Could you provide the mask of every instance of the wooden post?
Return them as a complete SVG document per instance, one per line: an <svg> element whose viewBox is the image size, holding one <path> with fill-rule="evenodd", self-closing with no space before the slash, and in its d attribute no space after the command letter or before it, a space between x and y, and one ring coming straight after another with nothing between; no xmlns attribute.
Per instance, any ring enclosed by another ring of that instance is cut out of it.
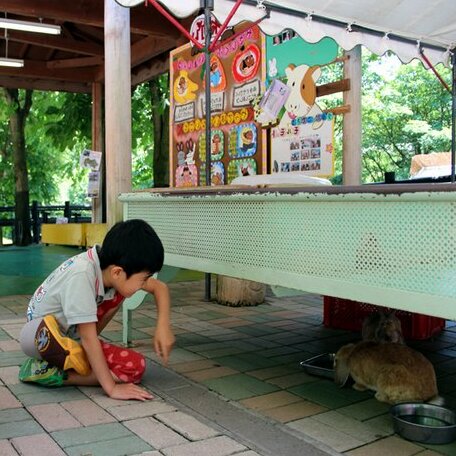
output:
<svg viewBox="0 0 456 456"><path fill-rule="evenodd" d="M343 96L343 104L351 107L350 112L346 113L343 120L343 185L357 185L361 184L362 168L362 135L361 112L361 77L362 73L361 64L361 46L357 45L351 51L347 51L346 56L350 57L345 61L344 68L344 78L350 79L350 90L345 92Z"/></svg>
<svg viewBox="0 0 456 456"><path fill-rule="evenodd" d="M105 0L105 22L104 26L105 40L105 108L106 188L107 222L109 227L123 218L122 205L118 200L118 195L123 192L131 192L131 170L132 166L131 151L131 80L130 57L130 10L117 4L114 0Z"/></svg>
<svg viewBox="0 0 456 456"><path fill-rule="evenodd" d="M102 151L102 161L100 166L101 182L100 180L99 198L92 198L92 223L103 223L104 193L104 187L106 167L105 164L105 157L103 143L103 87L101 83L96 82L92 84L92 150L98 151Z"/></svg>
<svg viewBox="0 0 456 456"><path fill-rule="evenodd" d="M216 299L219 304L235 307L246 306L255 306L264 302L266 289L266 285L258 282L226 276L218 275L217 278L217 284Z"/></svg>

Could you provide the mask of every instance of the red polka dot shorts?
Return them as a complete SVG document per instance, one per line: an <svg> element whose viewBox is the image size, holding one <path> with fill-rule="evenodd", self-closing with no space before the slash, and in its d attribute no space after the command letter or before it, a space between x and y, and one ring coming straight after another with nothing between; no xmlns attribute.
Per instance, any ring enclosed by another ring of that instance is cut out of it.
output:
<svg viewBox="0 0 456 456"><path fill-rule="evenodd" d="M123 382L130 383L139 383L144 373L146 365L144 356L141 354L133 350L111 344L104 341L100 340L104 355L109 368L113 374ZM109 310L121 304L124 298L117 293L114 298L111 300L104 301L97 309L97 316L99 319Z"/></svg>
<svg viewBox="0 0 456 456"><path fill-rule="evenodd" d="M101 341L102 348L109 368L113 374L123 382L130 383L139 383L144 373L146 365L143 355L133 350L124 348Z"/></svg>

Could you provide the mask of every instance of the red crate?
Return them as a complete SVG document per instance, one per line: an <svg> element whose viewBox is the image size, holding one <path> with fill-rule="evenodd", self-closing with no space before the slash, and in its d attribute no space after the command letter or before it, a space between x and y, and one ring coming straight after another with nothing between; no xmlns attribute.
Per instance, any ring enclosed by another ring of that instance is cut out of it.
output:
<svg viewBox="0 0 456 456"><path fill-rule="evenodd" d="M370 313L380 310L390 310L388 308L377 306L370 304L338 298L328 296L324 296L324 303L323 322L326 327L356 331L361 331L363 321ZM407 339L418 340L427 339L441 332L445 327L445 319L399 310L395 310L396 316L400 319L404 338Z"/></svg>

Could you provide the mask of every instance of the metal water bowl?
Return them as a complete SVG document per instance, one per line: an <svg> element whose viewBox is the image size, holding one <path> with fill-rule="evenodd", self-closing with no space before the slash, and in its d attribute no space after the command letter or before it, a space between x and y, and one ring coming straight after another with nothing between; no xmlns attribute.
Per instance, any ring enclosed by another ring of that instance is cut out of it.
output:
<svg viewBox="0 0 456 456"><path fill-rule="evenodd" d="M309 374L334 380L334 353L325 353L308 359L304 361L300 362L300 366Z"/></svg>
<svg viewBox="0 0 456 456"><path fill-rule="evenodd" d="M456 413L450 409L437 405L421 403L403 403L395 405L391 408L391 412L393 419L393 424L395 432L405 439L430 444L444 444L452 442L456 439Z"/></svg>

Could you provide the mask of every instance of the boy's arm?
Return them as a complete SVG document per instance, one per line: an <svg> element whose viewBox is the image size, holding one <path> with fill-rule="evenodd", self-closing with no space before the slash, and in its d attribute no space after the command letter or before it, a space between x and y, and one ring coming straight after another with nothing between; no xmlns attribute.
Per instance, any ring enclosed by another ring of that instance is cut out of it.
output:
<svg viewBox="0 0 456 456"><path fill-rule="evenodd" d="M154 339L154 350L162 359L165 365L168 363L169 355L175 342L175 338L171 328L170 319L170 296L168 287L165 283L151 277L149 277L143 288L143 290L154 295L157 311L157 324Z"/></svg>
<svg viewBox="0 0 456 456"><path fill-rule="evenodd" d="M95 322L91 323L83 323L78 325L78 329L81 340L81 344L84 349L93 372L102 388L109 397L116 399L133 399L144 400L153 398L147 391L132 383L117 384L114 379L107 365L101 345L97 333L97 327Z"/></svg>

